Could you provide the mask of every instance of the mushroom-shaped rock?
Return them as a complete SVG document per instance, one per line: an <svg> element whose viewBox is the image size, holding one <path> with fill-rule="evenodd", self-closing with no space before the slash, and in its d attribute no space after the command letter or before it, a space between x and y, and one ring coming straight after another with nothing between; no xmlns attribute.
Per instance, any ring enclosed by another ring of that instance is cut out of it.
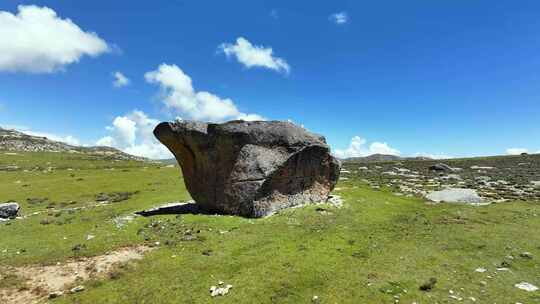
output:
<svg viewBox="0 0 540 304"><path fill-rule="evenodd" d="M340 162L332 156L324 137L310 132L289 122L273 121L244 121L240 120L217 124L188 121L165 122L158 125L154 131L155 136L174 154L182 169L186 187L197 204L203 211L254 217L262 217L284 208L310 203L326 201L339 178Z"/></svg>

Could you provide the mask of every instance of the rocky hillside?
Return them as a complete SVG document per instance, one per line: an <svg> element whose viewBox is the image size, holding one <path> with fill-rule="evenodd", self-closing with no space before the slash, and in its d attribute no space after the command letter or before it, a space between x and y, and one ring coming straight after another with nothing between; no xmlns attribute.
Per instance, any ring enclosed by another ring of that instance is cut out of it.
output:
<svg viewBox="0 0 540 304"><path fill-rule="evenodd" d="M32 136L16 130L8 130L0 128L0 150L18 152L58 152L81 153L97 155L101 155L108 158L120 160L134 160L143 161L147 159L135 156L123 152L115 148L99 146L95 147L87 147L75 146L49 139L45 137Z"/></svg>
<svg viewBox="0 0 540 304"><path fill-rule="evenodd" d="M342 162L383 162L388 161L409 160L428 160L431 158L425 157L412 157L406 158L394 155L380 154L373 154L368 156L362 157L354 157L343 159L342 158Z"/></svg>
<svg viewBox="0 0 540 304"><path fill-rule="evenodd" d="M520 200L535 201L540 201L540 154L533 155L501 156L440 160L404 160L364 163L366 162L346 162L341 177L346 179L355 177L365 182L375 189L388 188L397 195L418 196L423 197L434 191L441 191L447 189L467 189L476 191L485 202L499 202Z"/></svg>

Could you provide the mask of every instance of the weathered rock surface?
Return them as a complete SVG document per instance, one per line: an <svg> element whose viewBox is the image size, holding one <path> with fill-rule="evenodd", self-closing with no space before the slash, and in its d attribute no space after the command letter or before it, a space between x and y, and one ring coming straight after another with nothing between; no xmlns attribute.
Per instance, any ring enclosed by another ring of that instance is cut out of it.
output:
<svg viewBox="0 0 540 304"><path fill-rule="evenodd" d="M434 191L428 194L426 197L428 199L435 202L464 203L475 204L479 204L483 202L483 199L479 196L475 190L471 189L453 188L443 190L439 191Z"/></svg>
<svg viewBox="0 0 540 304"><path fill-rule="evenodd" d="M15 218L19 212L20 208L19 204L15 202L6 202L8 203L4 203L0 204L0 218L2 219L6 219Z"/></svg>
<svg viewBox="0 0 540 304"><path fill-rule="evenodd" d="M193 198L202 209L211 212L256 217L266 216L280 209L308 203L325 201L339 179L340 162L332 156L324 137L309 132L289 122L269 121L246 122L242 121L232 121L221 124L212 124L190 121L178 121L173 123L162 123L155 128L154 134L174 154L182 169L186 186Z"/></svg>
<svg viewBox="0 0 540 304"><path fill-rule="evenodd" d="M429 167L429 170L434 171L452 172L454 171L454 169L447 165L442 163L437 163L439 164L435 164Z"/></svg>

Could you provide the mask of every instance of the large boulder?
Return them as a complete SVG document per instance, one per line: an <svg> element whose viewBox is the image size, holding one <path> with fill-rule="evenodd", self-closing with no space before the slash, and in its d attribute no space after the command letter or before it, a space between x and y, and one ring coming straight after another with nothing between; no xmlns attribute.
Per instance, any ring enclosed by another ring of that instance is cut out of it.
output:
<svg viewBox="0 0 540 304"><path fill-rule="evenodd" d="M20 208L19 204L15 202L6 202L8 203L4 203L0 204L0 219L9 219L14 218L18 215Z"/></svg>
<svg viewBox="0 0 540 304"><path fill-rule="evenodd" d="M289 122L273 121L232 121L221 124L217 124L189 121L177 121L173 123L160 123L154 131L155 135L175 156L182 169L186 186L191 195L201 209L210 212L256 217L262 217L284 208L310 203L326 201L339 178L340 162L332 156L324 137L310 132Z"/></svg>

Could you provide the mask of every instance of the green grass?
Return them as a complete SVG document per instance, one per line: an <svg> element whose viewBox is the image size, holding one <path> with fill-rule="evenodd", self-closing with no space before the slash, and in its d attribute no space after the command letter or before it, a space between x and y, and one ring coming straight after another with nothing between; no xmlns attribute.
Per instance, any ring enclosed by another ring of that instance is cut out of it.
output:
<svg viewBox="0 0 540 304"><path fill-rule="evenodd" d="M288 210L268 218L254 220L229 216L191 215L173 215L139 218L119 229L112 223L114 218L164 202L189 199L177 168L159 168L155 165L130 164L129 171L96 169L92 161L65 159L58 155L57 161L79 171L57 170L51 173L17 172L0 172L0 201L13 199L21 202L26 214L38 211L46 212L9 224L0 224L0 265L15 266L62 261L78 255L99 255L118 247L159 241L161 245L134 266L123 270L112 279L87 282L85 292L50 301L56 303L308 303L316 294L323 303L393 303L398 297L401 303L453 303L458 301L449 298L449 289L470 304L469 296L476 298L478 303L540 303L540 292L528 293L515 288L514 284L524 281L540 286L540 204L528 202L509 203L478 207L459 205L427 205L421 200L394 196L386 191L372 191L355 178L340 183L338 194L343 196L346 205L340 209L323 205ZM128 200L101 207L83 209L74 213L64 212L58 216L46 208L47 204L28 205L25 200L29 197L46 197L55 202L77 201L73 206L87 206L99 192L131 192L140 191ZM229 295L211 299L208 288L221 280L234 286ZM32 167L50 155L26 154L27 163ZM435 287L428 293L418 288L432 277L438 279ZM495 268L504 261L510 263L510 271L495 272ZM529 251L534 259L520 258L519 253ZM77 244L85 244L87 248L76 252L71 250ZM477 267L488 268L486 273L474 272ZM45 218L53 222L47 225L39 224ZM87 234L96 235L94 239L86 241ZM0 156L5 165L5 158L16 156ZM112 165L104 162L101 168ZM125 168L124 164L117 163L119 168Z"/></svg>

